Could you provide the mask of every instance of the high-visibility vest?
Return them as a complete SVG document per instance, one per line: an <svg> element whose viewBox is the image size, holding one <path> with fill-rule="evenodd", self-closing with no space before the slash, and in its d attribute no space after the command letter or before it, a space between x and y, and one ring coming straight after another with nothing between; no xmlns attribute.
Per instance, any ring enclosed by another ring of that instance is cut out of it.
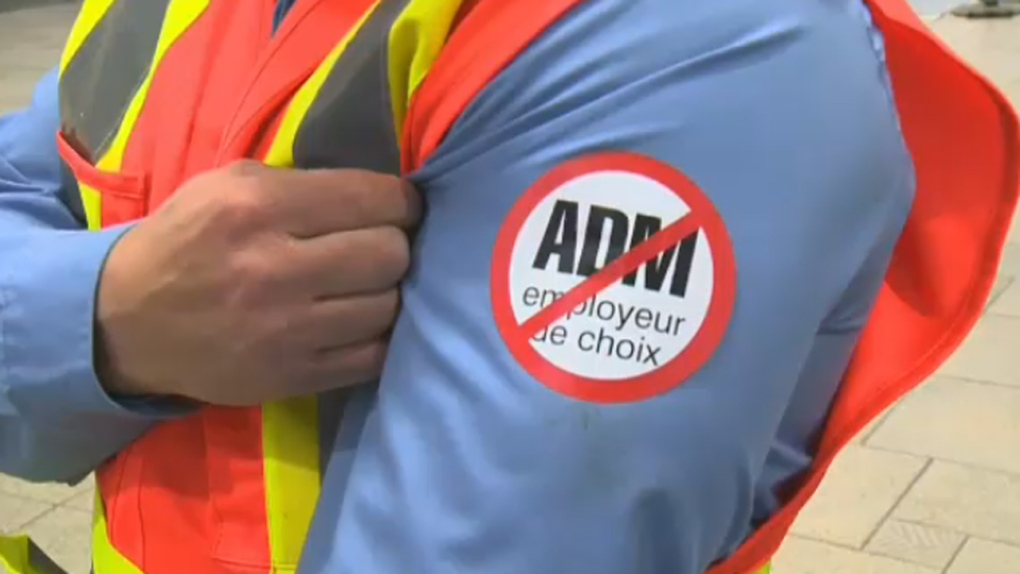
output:
<svg viewBox="0 0 1020 574"><path fill-rule="evenodd" d="M365 168L395 174L412 172L427 160L471 101L515 56L581 0L311 0L298 3L270 43L273 1L185 0L86 0L62 57L60 89L62 123L58 147L80 186L82 216L93 230L143 217L166 200L187 177L240 158L255 157L273 166ZM977 320L990 289L1017 199L1020 155L1017 120L1006 100L984 79L951 55L902 0L869 0L876 23L885 35L889 66L904 133L917 168L918 186L915 202L876 305L833 408L811 469L790 485L784 506L730 558L714 566L708 574L751 574L764 567L841 448L873 418L933 372L961 342ZM93 549L95 574L245 574L293 572L298 562L321 486L317 399L303 398L251 408L207 408L188 418L162 423L99 470Z"/></svg>

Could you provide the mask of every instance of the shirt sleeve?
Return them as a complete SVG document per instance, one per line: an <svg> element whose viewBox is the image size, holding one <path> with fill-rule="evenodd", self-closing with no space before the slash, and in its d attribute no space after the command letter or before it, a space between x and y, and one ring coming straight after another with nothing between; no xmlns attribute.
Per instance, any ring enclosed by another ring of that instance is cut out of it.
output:
<svg viewBox="0 0 1020 574"><path fill-rule="evenodd" d="M68 190L54 139L59 128L56 72L42 79L28 108L0 119L0 472L33 481L76 482L145 431L157 416L146 404L131 405L118 403L108 397L99 384L93 366L93 330L95 294L100 272L108 253L125 228L94 233L85 231L63 200Z"/></svg>
<svg viewBox="0 0 1020 574"><path fill-rule="evenodd" d="M477 97L416 179L429 203L378 395L363 395L346 413L309 543L324 553L306 557L310 571L396 573L700 574L734 550L779 503L775 487L809 463L813 443L875 298L913 199L913 173L878 54L857 0L822 3L689 2L680 9L668 0L610 0L582 3L526 50ZM584 294L544 320L535 318L574 291Z"/></svg>

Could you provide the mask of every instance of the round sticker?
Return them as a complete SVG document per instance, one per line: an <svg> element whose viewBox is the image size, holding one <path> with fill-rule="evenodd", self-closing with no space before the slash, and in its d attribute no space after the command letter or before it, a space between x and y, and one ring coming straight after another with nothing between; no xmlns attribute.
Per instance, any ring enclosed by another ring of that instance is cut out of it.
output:
<svg viewBox="0 0 1020 574"><path fill-rule="evenodd" d="M578 400L601 403L620 403L644 400L676 388L704 365L721 343L732 313L736 290L736 269L731 241L721 217L705 194L688 177L671 167L645 156L623 153L589 155L560 166L539 180L513 207L498 236L493 261L491 298L498 329L513 356L528 373L548 388Z"/></svg>

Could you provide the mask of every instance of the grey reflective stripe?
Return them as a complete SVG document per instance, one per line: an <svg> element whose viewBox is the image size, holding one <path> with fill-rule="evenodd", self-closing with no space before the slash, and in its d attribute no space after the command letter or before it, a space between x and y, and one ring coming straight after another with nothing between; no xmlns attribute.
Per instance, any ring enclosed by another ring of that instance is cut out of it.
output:
<svg viewBox="0 0 1020 574"><path fill-rule="evenodd" d="M29 564L31 565L33 574L68 574L61 568L33 542L29 540L28 551Z"/></svg>
<svg viewBox="0 0 1020 574"><path fill-rule="evenodd" d="M401 167L399 142L395 131L389 84L389 30L410 0L384 0L376 10L338 60L300 126L293 145L295 165L301 168L357 168L398 175Z"/></svg>
<svg viewBox="0 0 1020 574"><path fill-rule="evenodd" d="M147 76L158 42L165 14L170 0L119 0L109 9L84 42L62 73L59 88L62 129L69 142L89 161L98 161L111 142L134 95Z"/></svg>
<svg viewBox="0 0 1020 574"><path fill-rule="evenodd" d="M87 227L87 217L78 183L73 173L65 162L61 162L61 185L57 195L74 217L77 222L83 227Z"/></svg>
<svg viewBox="0 0 1020 574"><path fill-rule="evenodd" d="M333 453L345 409L348 402L353 395L354 391L347 389L338 389L321 394L317 398L320 462L320 482L325 475L325 470L334 453Z"/></svg>
<svg viewBox="0 0 1020 574"><path fill-rule="evenodd" d="M384 0L336 62L304 117L292 143L295 166L303 169L326 168L358 168L397 175L401 172L400 151L394 123L389 83L389 31L410 0ZM320 481L332 456L345 407L354 394L348 389L321 394L317 400L319 420Z"/></svg>

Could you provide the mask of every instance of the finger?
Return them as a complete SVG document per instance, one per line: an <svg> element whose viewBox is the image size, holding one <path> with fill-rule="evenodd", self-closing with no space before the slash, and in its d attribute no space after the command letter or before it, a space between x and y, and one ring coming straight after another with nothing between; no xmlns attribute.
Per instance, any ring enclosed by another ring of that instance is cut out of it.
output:
<svg viewBox="0 0 1020 574"><path fill-rule="evenodd" d="M406 233L395 227L379 227L336 233L296 242L289 264L293 270L295 280L302 283L301 289L315 299L330 299L389 290L397 285L407 272L410 261L410 250Z"/></svg>
<svg viewBox="0 0 1020 574"><path fill-rule="evenodd" d="M388 342L384 338L320 351L309 360L306 376L302 378L302 389L294 389L302 394L319 393L376 381L381 375L388 349Z"/></svg>
<svg viewBox="0 0 1020 574"><path fill-rule="evenodd" d="M393 226L409 230L420 221L422 207L419 195L410 184L397 177L361 170L302 170L268 169L260 175L260 189L266 194L269 207L284 231L296 237L307 238L350 230L382 226Z"/></svg>
<svg viewBox="0 0 1020 574"><path fill-rule="evenodd" d="M379 338L391 330L399 310L400 299L398 290L393 289L385 292L362 296L329 300L316 303L309 310L308 323L303 329L306 335L311 338L313 348L322 351L338 348Z"/></svg>

